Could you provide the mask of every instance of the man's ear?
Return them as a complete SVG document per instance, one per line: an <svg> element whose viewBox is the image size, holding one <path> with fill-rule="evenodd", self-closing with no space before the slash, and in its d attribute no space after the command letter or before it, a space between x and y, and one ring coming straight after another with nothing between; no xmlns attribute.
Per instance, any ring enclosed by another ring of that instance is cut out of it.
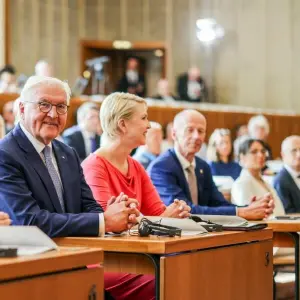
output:
<svg viewBox="0 0 300 300"><path fill-rule="evenodd" d="M24 103L20 101L19 104L19 111L21 118L24 114L24 112L25 108Z"/></svg>
<svg viewBox="0 0 300 300"><path fill-rule="evenodd" d="M176 141L177 132L176 129L175 130L173 126L172 130L172 134L171 134L173 141Z"/></svg>

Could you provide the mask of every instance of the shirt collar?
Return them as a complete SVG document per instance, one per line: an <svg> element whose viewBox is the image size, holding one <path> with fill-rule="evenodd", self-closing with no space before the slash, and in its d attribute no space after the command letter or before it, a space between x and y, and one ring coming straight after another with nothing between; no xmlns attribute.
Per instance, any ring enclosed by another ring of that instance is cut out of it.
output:
<svg viewBox="0 0 300 300"><path fill-rule="evenodd" d="M87 139L95 138L96 136L96 134L94 133L89 132L83 127L85 126L80 125L79 126L84 137Z"/></svg>
<svg viewBox="0 0 300 300"><path fill-rule="evenodd" d="M32 144L35 149L39 154L44 150L45 146L45 144L44 144L38 140L30 133L27 130L20 122L20 126L22 130L26 136ZM52 150L52 144L51 141L48 145Z"/></svg>
<svg viewBox="0 0 300 300"><path fill-rule="evenodd" d="M179 150L177 146L175 144L174 150L177 157L183 169L184 170L185 170L191 166L192 165L194 169L196 165L195 157L194 157L192 162L191 163L184 157L182 155Z"/></svg>
<svg viewBox="0 0 300 300"><path fill-rule="evenodd" d="M300 173L299 173L294 170L289 166L286 164L284 164L284 167L293 178L299 180L298 176L300 175Z"/></svg>

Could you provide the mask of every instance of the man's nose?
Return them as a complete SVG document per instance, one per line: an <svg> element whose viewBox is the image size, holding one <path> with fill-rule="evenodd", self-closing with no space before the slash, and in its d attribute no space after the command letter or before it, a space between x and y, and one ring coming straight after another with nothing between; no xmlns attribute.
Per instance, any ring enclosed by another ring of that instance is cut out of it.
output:
<svg viewBox="0 0 300 300"><path fill-rule="evenodd" d="M53 118L56 118L58 116L57 111L57 107L53 105L51 109L48 113L48 117L49 116Z"/></svg>

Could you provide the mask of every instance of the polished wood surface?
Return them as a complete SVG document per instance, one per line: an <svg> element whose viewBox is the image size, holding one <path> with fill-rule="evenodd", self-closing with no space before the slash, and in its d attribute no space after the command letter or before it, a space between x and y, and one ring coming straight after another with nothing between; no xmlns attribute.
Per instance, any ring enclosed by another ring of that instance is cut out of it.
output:
<svg viewBox="0 0 300 300"><path fill-rule="evenodd" d="M237 244L247 242L259 241L272 239L273 233L271 229L264 229L266 230L243 232L230 232L210 233L199 236L165 237L153 236L147 237L131 236L127 235L118 237L76 237L58 238L54 239L57 244L61 246L68 246L72 245L94 247L102 248L105 251L127 252L138 253L164 254L210 248Z"/></svg>
<svg viewBox="0 0 300 300"><path fill-rule="evenodd" d="M284 255L282 256L274 256L273 261L274 266L285 265L294 265L295 263L295 256L293 255Z"/></svg>
<svg viewBox="0 0 300 300"><path fill-rule="evenodd" d="M238 111L230 111L230 108L226 109L222 106L214 105L212 106L199 104L198 108L206 117L208 121L207 126L207 140L215 128L225 128L234 129L237 125L246 124L251 117L258 113L252 112L245 112L241 106ZM268 142L271 147L275 158L280 156L280 151L281 143L285 137L294 134L298 134L300 131L300 115L292 115L265 113L262 112L267 118L270 124L271 133ZM148 110L149 120L158 122L164 126L168 123L171 122L176 114L186 107L181 104L173 107L154 104L149 106ZM72 98L70 104L67 120L66 128L76 124L76 112L79 106L88 100L82 97L83 98ZM15 94L0 94L0 115L2 111L3 104L8 101L16 99L19 95Z"/></svg>
<svg viewBox="0 0 300 300"><path fill-rule="evenodd" d="M102 263L103 261L103 252L98 249L84 249L77 247L60 247L59 250L54 250L38 255L24 256L12 258L0 258L0 269L6 272L0 272L0 281L9 279L52 272L56 272L60 270L67 270L93 264Z"/></svg>
<svg viewBox="0 0 300 300"><path fill-rule="evenodd" d="M90 296L94 293L99 300L103 299L104 290L103 269L102 265L103 259L103 251L100 249L84 249L76 247L60 247L59 250L54 250L43 254L10 258L0 258L0 298L8 300L22 299L25 300L38 300L43 299L48 300L57 299L55 300L72 299L76 300L87 299L97 299ZM86 265L95 265L95 268L86 268Z"/></svg>
<svg viewBox="0 0 300 300"><path fill-rule="evenodd" d="M161 259L161 299L185 299L194 300L199 299L246 300L272 300L272 276L273 272L272 259L272 240L246 245L214 249L176 256L165 257ZM269 253L269 264L266 260L265 253ZM185 289L188 282L190 289ZM184 280L182 280L182 274L184 274Z"/></svg>
<svg viewBox="0 0 300 300"><path fill-rule="evenodd" d="M275 232L300 232L300 220L267 220L266 223L267 223L269 228L273 228L271 229Z"/></svg>

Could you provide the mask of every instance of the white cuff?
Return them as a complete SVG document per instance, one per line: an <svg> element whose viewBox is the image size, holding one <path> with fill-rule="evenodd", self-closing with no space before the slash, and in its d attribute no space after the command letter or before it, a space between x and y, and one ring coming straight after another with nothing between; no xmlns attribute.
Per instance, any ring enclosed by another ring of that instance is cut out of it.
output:
<svg viewBox="0 0 300 300"><path fill-rule="evenodd" d="M105 214L101 213L99 215L99 235L100 237L104 237L105 235L105 224L104 215Z"/></svg>

